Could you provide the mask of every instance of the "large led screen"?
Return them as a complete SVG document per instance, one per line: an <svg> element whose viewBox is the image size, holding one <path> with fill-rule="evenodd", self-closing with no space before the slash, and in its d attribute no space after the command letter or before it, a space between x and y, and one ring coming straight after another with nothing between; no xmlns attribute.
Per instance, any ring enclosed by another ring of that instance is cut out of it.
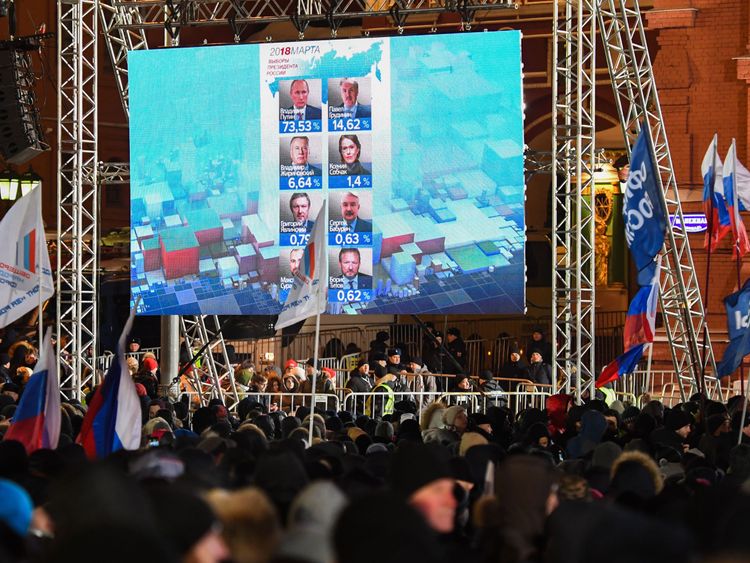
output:
<svg viewBox="0 0 750 563"><path fill-rule="evenodd" d="M329 313L519 313L525 308L523 132L520 33L508 31L403 37L135 51L129 54L131 177L131 283L133 299L140 295L140 314L277 314L285 301L315 220L326 222Z"/></svg>

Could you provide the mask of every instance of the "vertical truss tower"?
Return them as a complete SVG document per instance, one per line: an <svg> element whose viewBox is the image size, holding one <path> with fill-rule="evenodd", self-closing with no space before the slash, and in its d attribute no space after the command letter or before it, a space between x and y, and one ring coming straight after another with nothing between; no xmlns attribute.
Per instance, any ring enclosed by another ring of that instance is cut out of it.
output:
<svg viewBox="0 0 750 563"><path fill-rule="evenodd" d="M97 144L97 43L98 0L58 0L58 57L58 132L57 141L58 181L56 313L57 351L61 367L61 389L67 397L80 398L82 389L89 385L95 376L96 338L98 328L96 298L98 269L97 264L98 229Z"/></svg>
<svg viewBox="0 0 750 563"><path fill-rule="evenodd" d="M552 79L553 89L552 135L553 151L552 182L554 195L552 213L553 217L552 250L553 259L552 300L553 321L552 342L556 343L552 382L563 381L566 393L574 386L578 397L585 387L593 385L594 377L595 284L593 167L595 144L595 57L596 26L595 7L590 0L562 0L554 3L553 57L555 66Z"/></svg>

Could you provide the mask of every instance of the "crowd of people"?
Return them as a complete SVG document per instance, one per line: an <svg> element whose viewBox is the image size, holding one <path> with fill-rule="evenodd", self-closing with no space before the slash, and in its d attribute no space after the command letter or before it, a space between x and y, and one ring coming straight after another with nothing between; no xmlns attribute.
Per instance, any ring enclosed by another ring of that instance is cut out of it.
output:
<svg viewBox="0 0 750 563"><path fill-rule="evenodd" d="M307 406L285 407L282 390L290 379L311 385L313 367L288 364L287 376L262 384L268 402L248 395L232 413L218 398L193 411L187 403L141 392L142 438L140 450L117 452L102 460L88 460L76 441L90 396L83 402L64 400L58 449L27 452L21 442L0 441L0 561L21 562L53 561L314 562L450 561L509 562L741 561L750 558L750 543L743 529L750 507L750 417L743 420L742 397L734 397L725 404L697 396L671 408L646 399L642 407L597 398L578 405L567 395L550 395L545 408L516 411L493 405L481 413L435 401L419 412L415 402L403 399L370 415ZM7 430L23 388L5 388L0 393L0 433ZM388 360L387 348L385 365L375 364L377 388L403 376ZM350 388L370 390L367 358L350 377ZM140 365L132 375L145 391L144 370ZM412 356L410 370L421 371L423 362ZM147 373L156 366L142 357Z"/></svg>
<svg viewBox="0 0 750 563"><path fill-rule="evenodd" d="M252 391L231 410L218 398L201 407L158 385L158 362L151 355L138 354L139 342L131 338L128 362L141 405L141 448L119 451L99 460L88 459L77 439L95 388L80 401L63 399L58 448L27 451L19 441L0 440L0 562L238 562L380 563L384 561L538 563L689 561L718 563L750 560L750 541L743 528L750 513L750 418L739 395L722 404L699 394L672 408L643 396L637 405L625 404L609 393L577 404L571 395L549 395L544 408L510 409L506 402L493 403L480 412L470 403L449 405L436 399L422 408L404 392L398 399L366 402L366 395L387 398L400 384L409 390L439 391L425 359L412 354L405 363L398 348L388 346L367 352L348 376L347 388L361 395L361 409L337 410L332 405L289 402L292 393L311 393L315 374L316 393L332 394L332 380L317 366L289 361L282 367L256 371L240 363L237 374ZM26 384L15 372L14 381L0 382L0 435L7 432ZM1 358L31 372L36 358L29 343ZM499 383L487 374L479 383L489 392ZM552 352L530 344L530 355ZM522 363L518 350L511 351L511 363Z"/></svg>

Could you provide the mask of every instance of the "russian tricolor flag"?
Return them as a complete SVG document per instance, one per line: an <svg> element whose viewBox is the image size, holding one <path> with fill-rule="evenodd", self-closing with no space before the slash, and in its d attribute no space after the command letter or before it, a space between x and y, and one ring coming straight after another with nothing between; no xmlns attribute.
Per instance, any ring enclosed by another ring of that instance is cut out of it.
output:
<svg viewBox="0 0 750 563"><path fill-rule="evenodd" d="M701 171L704 183L703 198L704 212L710 226L705 237L704 248L708 248L710 243L711 250L715 249L718 243L731 229L731 220L726 201L722 179L723 165L718 155L717 136L715 134L704 156L701 166Z"/></svg>
<svg viewBox="0 0 750 563"><path fill-rule="evenodd" d="M37 246L36 235L36 229L33 229L20 239L17 244L17 264L26 270L32 273L36 273L36 250Z"/></svg>
<svg viewBox="0 0 750 563"><path fill-rule="evenodd" d="M736 259L738 252L740 257L744 256L750 249L750 243L744 223L739 213L740 211L748 209L750 205L744 203L750 204L750 172L738 161L736 153L736 141L733 139L724 163L723 187L729 214L732 231L734 237L733 254Z"/></svg>
<svg viewBox="0 0 750 563"><path fill-rule="evenodd" d="M302 266L305 276L309 279L313 279L315 272L315 240L310 239L310 241L304 250L303 257L304 264Z"/></svg>
<svg viewBox="0 0 750 563"><path fill-rule="evenodd" d="M624 352L602 370L596 382L596 388L601 387L635 370L647 347L654 340L656 312L658 301L660 266L660 258L659 258L651 284L641 287L632 300L627 313L624 334Z"/></svg>
<svg viewBox="0 0 750 563"><path fill-rule="evenodd" d="M17 408L14 414L12 423L5 435L4 440L15 440L21 442L29 454L38 449L55 449L58 445L61 423L60 398L56 356L51 341L51 329L48 328L40 353L39 359L34 372L25 387Z"/></svg>
<svg viewBox="0 0 750 563"><path fill-rule="evenodd" d="M97 390L86 413L77 442L83 446L87 456L91 459L101 458L121 449L135 450L140 446L141 432L141 409L135 386L126 364L125 342L133 323L135 312L134 307L119 339L117 354L100 386Z"/></svg>

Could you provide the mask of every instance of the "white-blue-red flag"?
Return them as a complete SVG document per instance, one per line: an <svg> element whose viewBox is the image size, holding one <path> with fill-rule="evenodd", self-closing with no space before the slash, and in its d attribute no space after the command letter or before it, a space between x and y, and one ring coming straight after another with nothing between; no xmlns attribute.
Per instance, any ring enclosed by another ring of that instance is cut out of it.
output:
<svg viewBox="0 0 750 563"><path fill-rule="evenodd" d="M39 358L33 373L25 387L9 428L4 437L5 440L15 440L22 443L29 454L38 449L55 449L58 444L61 425L60 396L56 356L51 341L51 329L48 328L41 348Z"/></svg>
<svg viewBox="0 0 750 563"><path fill-rule="evenodd" d="M731 231L731 220L724 193L724 185L722 179L723 165L718 154L718 136L715 134L704 156L701 166L704 187L703 194L703 208L709 227L705 235L704 248L715 249L718 243L725 235Z"/></svg>
<svg viewBox="0 0 750 563"><path fill-rule="evenodd" d="M125 342L132 327L135 313L134 307L119 339L117 353L103 381L95 393L84 418L77 442L82 445L87 456L91 459L103 458L116 451L123 449L133 450L140 446L141 432L141 409L134 383L127 366L125 352Z"/></svg>
<svg viewBox="0 0 750 563"><path fill-rule="evenodd" d="M649 285L641 287L632 300L627 313L624 334L624 352L602 370L596 382L596 387L601 387L635 370L644 353L654 340L655 330L655 323L658 301L660 266L660 260L658 260L654 272L654 276Z"/></svg>
<svg viewBox="0 0 750 563"><path fill-rule="evenodd" d="M725 160L723 168L723 187L729 214L730 222L733 235L733 254L735 258L744 256L750 249L750 241L743 221L739 211L748 209L743 202L743 198L750 203L750 172L738 161L736 153L736 141L733 139Z"/></svg>

